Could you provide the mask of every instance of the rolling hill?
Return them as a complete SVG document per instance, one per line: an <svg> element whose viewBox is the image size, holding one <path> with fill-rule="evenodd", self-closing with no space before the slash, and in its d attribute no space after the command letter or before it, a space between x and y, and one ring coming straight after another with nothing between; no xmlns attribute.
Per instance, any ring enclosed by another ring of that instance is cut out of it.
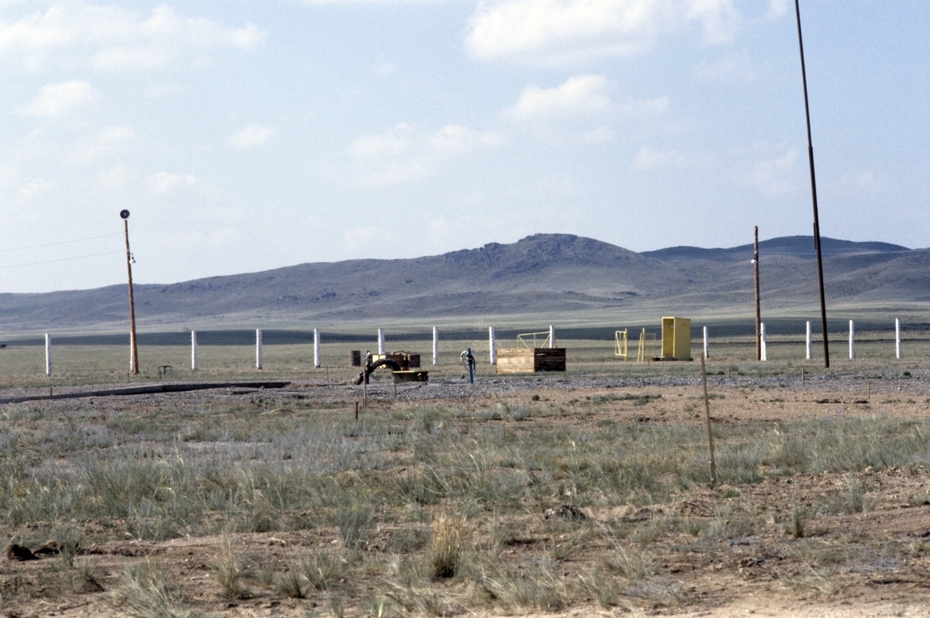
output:
<svg viewBox="0 0 930 618"><path fill-rule="evenodd" d="M185 324L306 323L326 324L366 320L383 316L418 316L424 318L545 313L684 306L693 311L726 311L747 306L753 299L752 245L717 250L685 246L639 253L593 239L561 234L536 234L511 244L490 243L482 247L415 259L365 260L306 264L253 273L196 280L172 284L135 286L137 320L141 328ZM930 252L883 243L860 243L824 238L822 242L828 303L858 304L930 302ZM125 284L96 289L35 294L0 294L0 330L11 333L46 329L115 328L126 323L127 303ZM816 265L812 237L775 238L760 243L762 292L766 308L810 307L818 302Z"/></svg>

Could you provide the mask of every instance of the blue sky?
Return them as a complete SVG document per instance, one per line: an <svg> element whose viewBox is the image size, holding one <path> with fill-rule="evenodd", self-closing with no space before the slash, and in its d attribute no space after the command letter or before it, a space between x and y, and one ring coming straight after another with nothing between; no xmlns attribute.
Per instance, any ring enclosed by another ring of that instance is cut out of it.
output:
<svg viewBox="0 0 930 618"><path fill-rule="evenodd" d="M190 0L110 3L0 0L0 292L33 292L94 287L126 282L121 210L129 208L135 282L164 283L320 261L427 256L547 232L585 235L639 252L682 244L721 248L750 243L754 224L763 238L812 233L807 147L794 3L786 0L263 0ZM930 1L801 0L822 235L844 239L885 241L916 248L930 246Z"/></svg>

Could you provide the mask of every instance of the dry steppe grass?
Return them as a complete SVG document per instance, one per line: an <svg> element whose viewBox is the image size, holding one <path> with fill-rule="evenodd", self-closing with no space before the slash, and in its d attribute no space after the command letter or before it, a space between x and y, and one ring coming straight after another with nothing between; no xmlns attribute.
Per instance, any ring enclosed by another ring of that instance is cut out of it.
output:
<svg viewBox="0 0 930 618"><path fill-rule="evenodd" d="M432 384L392 387L380 378L369 388L370 404L354 419L362 388L344 384L352 371L334 364L330 371L301 368L295 384L283 390L229 389L191 393L26 402L0 406L0 530L7 541L35 549L52 540L60 552L27 562L0 560L1 611L14 616L128 615L132 616L685 615L922 615L930 582L930 371L920 362L837 361L831 370L791 359L762 364L721 351L708 365L718 481L711 489L698 364L623 364L604 354L605 344L594 342L580 348L568 374L498 378L482 367L474 390L462 383L460 365L439 367ZM8 377L7 394L46 391L41 379L24 372ZM198 374L211 377L255 379L255 373L233 367ZM77 372L52 388L82 389Z"/></svg>

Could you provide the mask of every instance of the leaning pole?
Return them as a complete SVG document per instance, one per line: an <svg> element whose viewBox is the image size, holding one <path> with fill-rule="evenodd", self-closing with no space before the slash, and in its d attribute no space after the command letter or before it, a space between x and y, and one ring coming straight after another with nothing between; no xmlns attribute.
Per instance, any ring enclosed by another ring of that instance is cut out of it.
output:
<svg viewBox="0 0 930 618"><path fill-rule="evenodd" d="M799 44L801 63L807 130L809 161L812 195L814 241L817 259L819 282L820 301L824 354L825 367L829 369L829 357L828 334L821 245L815 173L814 154L812 143L812 137L805 63L804 59L799 0L795 0Z"/></svg>

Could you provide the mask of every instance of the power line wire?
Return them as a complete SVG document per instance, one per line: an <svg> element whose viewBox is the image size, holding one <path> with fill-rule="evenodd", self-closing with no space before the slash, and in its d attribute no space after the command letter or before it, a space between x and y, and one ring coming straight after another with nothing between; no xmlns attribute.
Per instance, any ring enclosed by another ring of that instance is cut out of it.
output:
<svg viewBox="0 0 930 618"><path fill-rule="evenodd" d="M123 252L121 251L111 251L102 253L71 257L45 261L19 264L8 265L6 266L0 265L0 270L6 269L35 266L40 265L63 262L81 259L118 254Z"/></svg>
<svg viewBox="0 0 930 618"><path fill-rule="evenodd" d="M117 236L122 236L118 233L109 234L79 239L56 242L37 245L11 248L4 249L0 249L0 253L18 251L62 245L88 241Z"/></svg>

